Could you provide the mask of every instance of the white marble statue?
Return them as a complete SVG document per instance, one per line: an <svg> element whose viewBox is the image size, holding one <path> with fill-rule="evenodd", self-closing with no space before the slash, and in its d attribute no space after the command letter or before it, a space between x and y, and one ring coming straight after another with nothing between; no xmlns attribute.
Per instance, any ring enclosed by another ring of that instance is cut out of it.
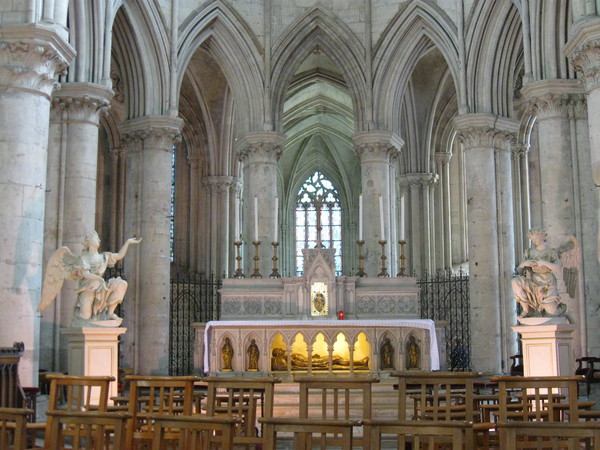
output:
<svg viewBox="0 0 600 450"><path fill-rule="evenodd" d="M127 282L119 277L105 281L103 276L107 268L125 257L129 245L140 243L142 239L129 238L118 253L106 252L99 252L100 240L97 233L94 231L85 237L81 254L77 257L66 247L61 247L54 252L47 265L38 312L42 311L48 307L59 293L65 280L74 280L78 282L77 297L71 326L120 326L122 319L115 314L115 309L123 300L127 287Z"/></svg>
<svg viewBox="0 0 600 450"><path fill-rule="evenodd" d="M569 293L573 298L573 292L577 281L579 246L575 238L570 238L568 243L557 249L547 246L547 233L542 230L533 229L528 232L528 236L532 242L533 246L527 249L524 254L523 260L516 269L517 274L512 281L512 287L515 299L521 306L522 310L519 319L531 317L565 317L569 322L573 322L567 311L567 306L561 301L558 280L564 280Z"/></svg>

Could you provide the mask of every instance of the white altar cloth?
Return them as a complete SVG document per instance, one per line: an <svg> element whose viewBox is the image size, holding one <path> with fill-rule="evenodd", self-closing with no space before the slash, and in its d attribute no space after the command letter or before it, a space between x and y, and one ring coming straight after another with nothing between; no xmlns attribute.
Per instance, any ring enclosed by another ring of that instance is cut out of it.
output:
<svg viewBox="0 0 600 450"><path fill-rule="evenodd" d="M246 326L270 328L283 328L287 326L299 327L329 327L342 326L345 328L363 328L377 326L377 327L398 328L418 328L427 329L429 333L430 350L429 348L431 370L440 370L439 352L434 321L429 319L406 319L374 320L316 320L262 321L258 320L246 321L211 321L206 324L204 335L204 363L205 371L210 371L210 366L209 361L210 357L209 353L211 334L211 329L221 327L242 327Z"/></svg>

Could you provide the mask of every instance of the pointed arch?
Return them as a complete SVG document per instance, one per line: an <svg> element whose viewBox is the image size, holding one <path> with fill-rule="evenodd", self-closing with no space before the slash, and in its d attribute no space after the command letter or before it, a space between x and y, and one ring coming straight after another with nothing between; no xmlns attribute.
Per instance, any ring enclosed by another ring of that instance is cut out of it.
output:
<svg viewBox="0 0 600 450"><path fill-rule="evenodd" d="M374 50L374 76L373 87L374 120L380 128L400 133L401 104L411 75L420 58L434 47L438 48L445 60L452 75L457 92L459 83L458 45L456 39L456 25L439 7L431 3L421 2L410 2L411 4L401 10L383 33L381 38Z"/></svg>
<svg viewBox="0 0 600 450"><path fill-rule="evenodd" d="M264 120L263 101L262 50L255 36L242 18L232 9L220 0L216 0L192 12L182 23L179 29L180 39L178 51L178 93L181 86L185 70L197 49L201 47L215 59L223 71L233 93L236 109L236 122L238 134L262 129Z"/></svg>
<svg viewBox="0 0 600 450"><path fill-rule="evenodd" d="M479 1L476 5L468 21L468 27L465 39L470 45L467 49L466 62L468 103L472 113L488 113L503 117L514 117L513 100L513 93L517 73L515 69L517 63L522 57L523 48L522 35L522 25L518 8L511 2L493 2Z"/></svg>
<svg viewBox="0 0 600 450"><path fill-rule="evenodd" d="M271 84L272 93L271 108L273 115L273 127L278 130L283 129L283 106L288 88L297 69L304 60L317 48L326 54L339 67L347 85L352 100L355 119L355 126L362 130L364 119L364 113L367 106L367 85L364 71L365 61L365 48L355 34L329 10L316 6L291 24L286 31L273 46Z"/></svg>
<svg viewBox="0 0 600 450"><path fill-rule="evenodd" d="M168 112L169 104L170 81L169 74L169 38L164 18L159 8L152 2L124 2L116 13L113 28L113 52L121 70L121 74L125 87L126 120L149 115L164 115Z"/></svg>

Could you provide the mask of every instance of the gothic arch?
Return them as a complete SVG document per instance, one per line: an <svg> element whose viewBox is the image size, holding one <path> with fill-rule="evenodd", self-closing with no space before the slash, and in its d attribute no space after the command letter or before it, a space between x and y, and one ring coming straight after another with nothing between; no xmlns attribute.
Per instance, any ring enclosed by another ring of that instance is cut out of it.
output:
<svg viewBox="0 0 600 450"><path fill-rule="evenodd" d="M347 85L353 105L356 129L362 129L365 120L364 115L367 105L367 92L369 88L366 84L364 71L365 57L365 49L355 34L331 12L318 6L316 6L291 24L287 30L273 47L271 82L272 94L271 103L274 129L283 130L283 105L286 98L287 90L298 67L314 50L318 48L329 56L333 62L338 65Z"/></svg>
<svg viewBox="0 0 600 450"><path fill-rule="evenodd" d="M459 79L458 50L456 40L456 27L449 17L434 4L418 1L401 10L387 28L374 49L374 79L373 84L376 88L373 93L374 115L375 123L380 127L400 134L401 105L408 82L416 64L423 55L435 47L440 50L451 72L457 92Z"/></svg>
<svg viewBox="0 0 600 450"><path fill-rule="evenodd" d="M522 32L521 21L518 10L515 5L509 2L491 2L481 1L474 7L474 11L469 19L469 25L474 24L468 28L465 41L472 44L467 49L467 91L468 105L471 113L490 113L502 117L513 117L513 90L517 73L515 69L523 51Z"/></svg>
<svg viewBox="0 0 600 450"><path fill-rule="evenodd" d="M180 27L180 40L178 52L179 60L179 67L177 89L180 89L185 70L197 49L201 47L205 50L217 61L224 73L232 90L235 101L237 133L241 135L250 131L263 130L263 103L262 50L256 38L242 18L226 4L217 0L192 12Z"/></svg>
<svg viewBox="0 0 600 450"><path fill-rule="evenodd" d="M169 70L169 39L164 20L160 11L153 2L126 2L119 9L116 14L113 26L113 52L118 60L125 89L125 100L126 110L124 120L132 119L148 115L163 115L168 112L169 104L170 83Z"/></svg>

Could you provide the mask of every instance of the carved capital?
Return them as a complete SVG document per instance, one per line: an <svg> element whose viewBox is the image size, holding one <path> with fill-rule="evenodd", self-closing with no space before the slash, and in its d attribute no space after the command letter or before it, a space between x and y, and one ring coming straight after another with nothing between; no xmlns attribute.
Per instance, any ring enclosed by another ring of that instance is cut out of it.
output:
<svg viewBox="0 0 600 450"><path fill-rule="evenodd" d="M126 158L127 154L127 148L126 146L122 146L120 147L115 147L110 150L110 153L113 158L114 161L119 161L117 160L122 159Z"/></svg>
<svg viewBox="0 0 600 450"><path fill-rule="evenodd" d="M452 156L452 153L448 152L436 152L435 155L435 160L437 164L441 165L445 165L449 164L450 161Z"/></svg>
<svg viewBox="0 0 600 450"><path fill-rule="evenodd" d="M187 161L191 169L195 170L201 167L201 164L203 159L202 157L197 155L192 155L194 156L188 156Z"/></svg>
<svg viewBox="0 0 600 450"><path fill-rule="evenodd" d="M167 117L169 116L146 116L141 118L128 121L121 127L122 139L130 148L135 146L136 142L143 144L143 147L149 147L160 148L170 153L173 145L181 141L181 130L183 123L182 119Z"/></svg>
<svg viewBox="0 0 600 450"><path fill-rule="evenodd" d="M597 18L579 22L574 25L571 31L572 35L563 49L564 52L571 61L574 69L582 74L580 80L586 92L588 92L600 86L600 20Z"/></svg>
<svg viewBox="0 0 600 450"><path fill-rule="evenodd" d="M457 130L457 137L462 144L465 151L484 148L509 151L511 144L515 142L519 124L515 121L491 115L483 114L468 114L455 118L455 123Z"/></svg>
<svg viewBox="0 0 600 450"><path fill-rule="evenodd" d="M258 132L247 134L237 142L237 152L239 160L243 161L247 164L254 163L276 163L281 155L285 141L285 135L274 132Z"/></svg>
<svg viewBox="0 0 600 450"><path fill-rule="evenodd" d="M385 131L366 131L357 133L353 137L353 139L356 151L362 162L392 162L396 160L404 143L402 139L393 133Z"/></svg>
<svg viewBox="0 0 600 450"><path fill-rule="evenodd" d="M527 99L526 106L529 113L533 115L537 115L539 119L543 120L549 118L565 118L575 114L581 115L582 111L587 108L584 92L579 83L575 80L553 79L555 80L544 80L528 83L522 90L523 96Z"/></svg>
<svg viewBox="0 0 600 450"><path fill-rule="evenodd" d="M209 188L211 192L218 195L229 194L230 189L234 182L234 178L227 176L209 176L211 177L206 177L204 181Z"/></svg>
<svg viewBox="0 0 600 450"><path fill-rule="evenodd" d="M55 76L66 73L66 69L75 55L74 49L53 30L36 24L36 25L3 26L0 41L0 86L15 89L21 89L40 94L50 98L50 94L56 85Z"/></svg>
<svg viewBox="0 0 600 450"><path fill-rule="evenodd" d="M514 143L516 144L511 145L511 156L513 160L517 160L522 159L526 157L531 147L527 144L520 143L522 144Z"/></svg>
<svg viewBox="0 0 600 450"><path fill-rule="evenodd" d="M106 114L110 108L110 101L114 93L102 86L88 83L69 83L61 85L61 89L53 92L52 98L51 121L82 121L89 122L97 126L101 114Z"/></svg>
<svg viewBox="0 0 600 450"><path fill-rule="evenodd" d="M403 191L407 189L411 191L415 189L425 188L429 188L433 186L438 182L439 178L438 174L428 173L411 173L398 177L398 182Z"/></svg>

